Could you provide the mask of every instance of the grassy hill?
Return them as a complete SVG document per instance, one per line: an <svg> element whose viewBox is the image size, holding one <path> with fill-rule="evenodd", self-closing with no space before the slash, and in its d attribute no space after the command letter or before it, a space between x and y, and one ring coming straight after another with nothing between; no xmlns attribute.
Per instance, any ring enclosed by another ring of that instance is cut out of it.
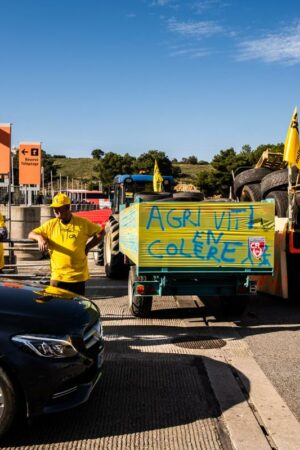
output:
<svg viewBox="0 0 300 450"><path fill-rule="evenodd" d="M95 159L89 158L56 158L54 163L57 168L57 174L61 173L61 176L64 178L68 176L70 180L72 178L79 180L86 181L91 179L93 175L97 177L97 172L94 172L94 167L96 163Z"/></svg>
<svg viewBox="0 0 300 450"><path fill-rule="evenodd" d="M69 177L69 182L72 178L75 180L80 180L84 182L88 182L94 175L97 179L97 174L94 170L94 166L96 165L97 161L91 158L55 158L55 165L57 168L57 172L58 176L61 172L62 179L63 178ZM196 175L200 172L204 170L208 170L212 167L209 165L204 165L182 164L178 163L173 166L180 166L182 174L179 181L183 183L194 183L196 179Z"/></svg>
<svg viewBox="0 0 300 450"><path fill-rule="evenodd" d="M189 164L185 164L178 163L173 165L176 166L174 167L179 166L181 170L180 182L185 183L189 183L193 184L196 180L197 174L204 170L209 170L211 169L211 165L201 165Z"/></svg>

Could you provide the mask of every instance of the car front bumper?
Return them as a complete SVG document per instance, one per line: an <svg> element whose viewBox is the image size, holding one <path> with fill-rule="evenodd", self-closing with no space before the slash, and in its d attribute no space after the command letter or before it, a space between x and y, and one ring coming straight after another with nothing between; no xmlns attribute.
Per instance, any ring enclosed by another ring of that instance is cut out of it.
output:
<svg viewBox="0 0 300 450"><path fill-rule="evenodd" d="M104 358L104 349L103 340L101 340L92 354L88 355L80 353L71 358L57 359L44 358L27 353L19 348L13 348L6 363L14 373L16 379L19 386L23 392L26 404L26 413L27 417L31 417L47 413L51 413L58 412L78 406L86 402L89 398L102 373Z"/></svg>

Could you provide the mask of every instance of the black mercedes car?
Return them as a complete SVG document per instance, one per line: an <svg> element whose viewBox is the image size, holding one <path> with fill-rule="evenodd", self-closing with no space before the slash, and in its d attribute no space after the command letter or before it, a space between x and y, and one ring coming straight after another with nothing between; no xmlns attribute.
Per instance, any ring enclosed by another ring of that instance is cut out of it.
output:
<svg viewBox="0 0 300 450"><path fill-rule="evenodd" d="M8 279L0 279L0 436L7 432L19 412L23 410L28 417L55 412L74 407L87 401L101 374L104 347L100 314L97 306L87 298L50 286L45 287L34 283L15 282Z"/></svg>

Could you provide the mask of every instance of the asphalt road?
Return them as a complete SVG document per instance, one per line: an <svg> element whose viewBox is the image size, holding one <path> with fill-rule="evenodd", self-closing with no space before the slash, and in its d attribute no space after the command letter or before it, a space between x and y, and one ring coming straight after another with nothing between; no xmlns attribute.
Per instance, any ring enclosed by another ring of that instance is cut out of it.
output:
<svg viewBox="0 0 300 450"><path fill-rule="evenodd" d="M276 449L299 450L295 443L300 418L299 385L299 336L300 305L292 305L280 300L265 296L252 298L243 316L223 316L218 299L170 297L155 299L153 311L149 319L138 319L130 317L127 304L127 280L109 280L103 275L103 268L95 266L90 260L91 278L87 287L87 296L96 302L102 312L106 344L105 371L88 404L72 411L36 419L29 425L23 424L8 437L2 445L4 449L73 449L202 449L239 449L251 450ZM43 262L37 269L30 269L31 274L47 275L47 262ZM286 412L282 421L281 414L283 408ZM287 443L290 436L292 444Z"/></svg>

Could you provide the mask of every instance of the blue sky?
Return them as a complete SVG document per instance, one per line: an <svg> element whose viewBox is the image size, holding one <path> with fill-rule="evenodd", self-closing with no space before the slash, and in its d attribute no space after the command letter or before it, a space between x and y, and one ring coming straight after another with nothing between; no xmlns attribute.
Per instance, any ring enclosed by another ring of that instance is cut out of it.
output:
<svg viewBox="0 0 300 450"><path fill-rule="evenodd" d="M137 156L152 149L164 151L170 159L196 155L199 159L210 160L222 149L233 147L238 153L245 143L254 148L261 144L283 142L295 106L300 104L300 6L299 1L251 0L0 0L1 17L0 123L13 123L13 145L17 146L20 141L42 141L44 149L51 154L64 154L71 157L89 157L94 148Z"/></svg>

